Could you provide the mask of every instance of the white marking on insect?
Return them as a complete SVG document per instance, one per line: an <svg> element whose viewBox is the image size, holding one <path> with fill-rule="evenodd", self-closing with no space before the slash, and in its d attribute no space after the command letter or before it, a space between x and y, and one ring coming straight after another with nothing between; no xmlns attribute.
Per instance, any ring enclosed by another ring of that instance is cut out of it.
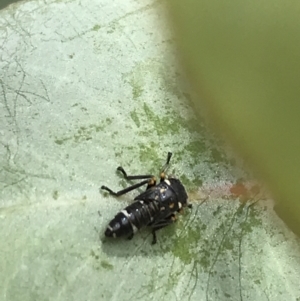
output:
<svg viewBox="0 0 300 301"><path fill-rule="evenodd" d="M121 213L123 213L127 218L132 227L133 233L136 233L138 230L138 228L132 223L130 219L130 214L126 211L128 210L122 210Z"/></svg>
<svg viewBox="0 0 300 301"><path fill-rule="evenodd" d="M167 185L171 186L171 184L169 180L167 179L164 180L164 181Z"/></svg>
<svg viewBox="0 0 300 301"><path fill-rule="evenodd" d="M161 195L162 194L167 190L165 188L161 188L160 191Z"/></svg>
<svg viewBox="0 0 300 301"><path fill-rule="evenodd" d="M113 232L113 228L109 225L108 224L107 229L108 229Z"/></svg>
<svg viewBox="0 0 300 301"><path fill-rule="evenodd" d="M182 206L181 202L178 202L178 206L180 210L182 207Z"/></svg>

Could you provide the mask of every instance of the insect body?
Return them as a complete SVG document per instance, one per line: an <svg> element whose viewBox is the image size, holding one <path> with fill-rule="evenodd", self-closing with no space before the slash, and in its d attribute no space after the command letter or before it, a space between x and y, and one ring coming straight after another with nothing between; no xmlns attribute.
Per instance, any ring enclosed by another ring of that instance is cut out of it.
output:
<svg viewBox="0 0 300 301"><path fill-rule="evenodd" d="M147 184L147 188L145 192L135 197L134 202L118 213L110 222L105 232L105 236L110 237L116 237L127 236L130 240L138 230L144 227L151 227L152 229L153 239L152 244L156 244L156 231L172 223L176 220L176 214L182 211L185 206L192 207L188 203L188 197L184 187L180 181L174 177L167 178L165 174L166 169L168 168L172 153L168 153L167 161L160 174L160 183L156 185L156 179L151 175L146 175L128 176L124 169L122 167L118 167L118 169L124 176L126 180L143 179L148 179L117 192L115 192L105 186L100 187L115 196L119 196L137 188Z"/></svg>

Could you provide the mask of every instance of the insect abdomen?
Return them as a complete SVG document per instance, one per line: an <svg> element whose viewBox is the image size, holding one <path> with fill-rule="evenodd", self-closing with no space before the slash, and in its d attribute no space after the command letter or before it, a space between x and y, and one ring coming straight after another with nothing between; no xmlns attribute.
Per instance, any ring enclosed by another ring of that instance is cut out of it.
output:
<svg viewBox="0 0 300 301"><path fill-rule="evenodd" d="M125 236L132 237L135 232L151 223L155 214L159 211L159 207L156 201L144 201L138 200L132 204L128 206L117 214L111 221L108 226L105 232L105 236L110 237L116 237Z"/></svg>

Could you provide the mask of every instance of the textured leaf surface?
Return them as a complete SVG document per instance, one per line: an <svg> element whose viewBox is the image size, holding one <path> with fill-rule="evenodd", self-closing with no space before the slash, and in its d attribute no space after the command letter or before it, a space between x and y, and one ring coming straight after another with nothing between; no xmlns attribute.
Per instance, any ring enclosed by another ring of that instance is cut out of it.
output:
<svg viewBox="0 0 300 301"><path fill-rule="evenodd" d="M12 301L55 300L294 300L300 299L299 278L299 242L277 218L272 209L272 202L242 169L235 167L234 159L225 154L221 143L205 130L201 120L194 114L190 101L193 94L184 82L184 77L175 60L174 40L165 20L164 2L160 1L115 1L97 1L30 1L11 6L0 12L1 73L0 92L0 299ZM170 173L177 175L187 187L193 207L182 215L176 224L158 232L158 244L152 247L149 231L141 231L131 241L121 240L109 241L102 237L108 221L140 192L132 192L118 200L99 192L99 187L104 184L117 190L129 185L115 171L120 164L132 174L157 173L164 162L168 151L174 152Z"/></svg>

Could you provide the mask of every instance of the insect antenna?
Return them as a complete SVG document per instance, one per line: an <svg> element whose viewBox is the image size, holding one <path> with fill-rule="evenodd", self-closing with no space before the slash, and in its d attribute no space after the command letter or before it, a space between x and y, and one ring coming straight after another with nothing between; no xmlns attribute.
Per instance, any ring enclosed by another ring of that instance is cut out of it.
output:
<svg viewBox="0 0 300 301"><path fill-rule="evenodd" d="M170 152L168 152L167 160L161 171L160 176L160 182L163 182L165 180L166 176L166 174L165 174L169 166L171 157L172 157L172 153Z"/></svg>

